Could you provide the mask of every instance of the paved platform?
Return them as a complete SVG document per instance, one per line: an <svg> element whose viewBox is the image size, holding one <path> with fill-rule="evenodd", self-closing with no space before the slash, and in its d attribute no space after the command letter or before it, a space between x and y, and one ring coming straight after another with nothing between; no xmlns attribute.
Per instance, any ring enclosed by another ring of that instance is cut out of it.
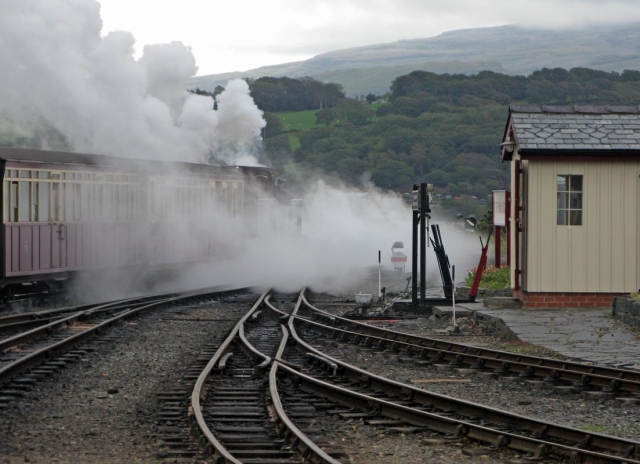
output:
<svg viewBox="0 0 640 464"><path fill-rule="evenodd" d="M629 326L614 318L611 313L611 309L564 309L552 310L530 309L507 309L491 310L478 303L456 305L456 316L461 317L473 315L481 320L493 330L501 333L505 336L514 338L550 349L573 360L591 362L596 364L640 370L640 335ZM434 313L438 316L452 315L452 307L434 307Z"/></svg>

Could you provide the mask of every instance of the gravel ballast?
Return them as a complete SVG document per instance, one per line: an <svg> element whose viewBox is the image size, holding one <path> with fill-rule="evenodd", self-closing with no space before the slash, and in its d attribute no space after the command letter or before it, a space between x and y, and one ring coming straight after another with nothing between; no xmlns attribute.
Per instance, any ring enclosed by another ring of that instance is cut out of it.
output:
<svg viewBox="0 0 640 464"><path fill-rule="evenodd" d="M182 311L159 312L119 326L106 334L105 338L118 338L105 342L90 342L96 351L88 353L79 361L39 383L18 402L0 411L0 462L14 464L27 462L92 463L158 462L156 455L163 453L163 448L157 437L154 420L158 406L155 394L168 385L181 381L180 375L196 357L202 346L216 339L221 340L228 331L251 306L251 302L241 299L234 303L212 302Z"/></svg>
<svg viewBox="0 0 640 464"><path fill-rule="evenodd" d="M257 295L244 298L230 298L179 311L156 313L119 326L104 335L105 343L93 343L95 350L51 377L39 383L18 402L0 411L0 464L45 463L150 463L167 462L165 445L160 441L157 420L158 406L157 393L183 382L182 376L204 346L221 340L256 299ZM478 376L463 377L448 369L419 366L396 357L345 344L329 343L322 346L328 353L375 373L425 389L569 426L638 440L640 436L640 405L622 404L612 399L594 401L583 398L578 394L559 394L551 390L535 390L525 384ZM347 451L351 463L501 463L519 459L518 454L510 450L496 451L465 439L455 440L423 430L402 426L392 428L365 424L361 419L343 420L324 412L317 415L316 427L330 432L330 442ZM450 336L451 341L541 355L554 355L533 345L505 341L487 332L472 319L461 318L457 321L462 329L462 336ZM447 319L423 318L389 324L395 330L447 339L442 332L452 323ZM335 295L313 295L317 300L336 301L353 300L354 292ZM340 314L352 308L348 306L331 305L328 310ZM206 462L197 457L179 462Z"/></svg>

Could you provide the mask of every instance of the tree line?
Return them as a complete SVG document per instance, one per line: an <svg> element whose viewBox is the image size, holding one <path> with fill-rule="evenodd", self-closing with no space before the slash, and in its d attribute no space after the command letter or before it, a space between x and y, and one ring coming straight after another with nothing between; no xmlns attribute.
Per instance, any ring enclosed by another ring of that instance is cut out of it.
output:
<svg viewBox="0 0 640 464"><path fill-rule="evenodd" d="M509 176L507 165L500 162L499 147L510 104L589 105L640 105L640 71L606 72L583 68L569 70L544 68L528 76L513 76L487 71L475 75L441 74L419 71L395 78L386 97L387 102L378 106L375 113L364 100L338 99L334 107L320 109L316 114L317 127L294 134L285 134L280 131L270 132L265 140L265 149L276 165L299 163L306 167L336 174L346 182L358 185L370 178L377 186L407 192L415 181L431 182L442 191L454 195L473 195L484 198L491 190L508 188ZM289 142L292 135L299 139L299 147L292 151Z"/></svg>
<svg viewBox="0 0 640 464"><path fill-rule="evenodd" d="M599 71L586 68L550 69L544 68L527 76L514 76L486 71L474 75L440 74L418 71L396 78L384 98L370 95L362 99L346 99L340 84L323 84L311 78L298 79L266 77L248 80L254 101L265 113L264 150L275 166L282 168L287 164L296 163L304 167L338 175L345 182L357 185L369 180L381 187L406 192L415 181L433 182L441 191L454 195L473 195L484 198L491 190L508 187L509 176L507 166L501 163L498 153L509 104L590 105L640 105L640 71L628 70L621 73ZM284 133L277 112L316 109L316 128L295 133ZM223 88L211 93L195 91L215 97ZM299 142L292 150L292 138ZM380 99L385 103L371 105Z"/></svg>

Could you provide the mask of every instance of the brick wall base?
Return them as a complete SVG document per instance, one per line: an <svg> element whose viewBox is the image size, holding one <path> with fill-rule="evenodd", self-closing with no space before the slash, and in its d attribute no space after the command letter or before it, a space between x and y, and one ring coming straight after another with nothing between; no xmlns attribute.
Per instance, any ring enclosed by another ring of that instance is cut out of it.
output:
<svg viewBox="0 0 640 464"><path fill-rule="evenodd" d="M574 293L538 292L527 292L519 290L513 290L513 296L521 300L524 308L612 308L613 298L628 295L620 293L582 293L578 292Z"/></svg>

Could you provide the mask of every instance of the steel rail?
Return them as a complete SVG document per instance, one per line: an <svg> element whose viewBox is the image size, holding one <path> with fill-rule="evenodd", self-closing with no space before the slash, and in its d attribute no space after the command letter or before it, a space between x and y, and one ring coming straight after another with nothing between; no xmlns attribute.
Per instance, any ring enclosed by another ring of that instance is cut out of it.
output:
<svg viewBox="0 0 640 464"><path fill-rule="evenodd" d="M332 323L339 322L344 325L357 329L360 334L389 339L394 342L405 343L425 348L463 355L480 357L493 364L497 362L501 363L500 368L514 367L524 364L529 367L525 374L538 377L547 377L551 375L557 379L567 375L569 381L573 380L587 383L596 381L598 386L607 387L636 393L640 391L640 372L631 370L590 365L573 361L568 361L511 353L503 351L483 348L404 333L365 324L325 312L313 306L303 294L303 304L320 317L326 319ZM608 379L608 385L604 385L603 379Z"/></svg>
<svg viewBox="0 0 640 464"><path fill-rule="evenodd" d="M238 335L241 341L244 350L250 358L256 362L261 362L256 368L265 369L270 365L272 361L271 357L264 354L254 347L247 339L245 335L244 328L244 324L238 329Z"/></svg>
<svg viewBox="0 0 640 464"><path fill-rule="evenodd" d="M72 312L78 312L96 306L96 303L92 304L87 304L54 309L34 312L12 314L4 316L0 316L0 326L4 326L10 324L29 321L33 321L50 318L54 316Z"/></svg>
<svg viewBox="0 0 640 464"><path fill-rule="evenodd" d="M333 326L326 325L312 320L296 317L297 322L306 326L309 330L337 340L357 344L379 350L390 348L435 363L449 363L453 366L477 369L493 369L496 373L504 375L511 374L517 374L524 379L536 377L541 377L550 382L573 382L575 388L586 388L594 386L613 391L622 391L632 393L640 393L640 382L583 373L570 370L559 370L544 366L516 361L507 361L497 358L488 358L480 355L453 351L405 342L379 336L367 335Z"/></svg>
<svg viewBox="0 0 640 464"><path fill-rule="evenodd" d="M279 316L284 318L288 318L289 314L276 308L270 301L271 295L268 295L265 299L265 305Z"/></svg>
<svg viewBox="0 0 640 464"><path fill-rule="evenodd" d="M631 456L640 457L640 442L580 430L538 420L420 389L376 375L326 355L303 341L297 334L294 325L299 307L296 307L288 323L289 332L299 346L324 357L337 364L341 375L356 383L365 384L371 390L383 391L389 395L411 400L426 407L448 411L455 410L458 414L473 418L480 418L488 423L501 424L511 427L516 427L531 434L529 437L492 429L466 421L447 418L445 422L441 416L423 411L418 412L400 405L391 406L386 403L379 403L372 397L361 398L365 411L369 403L379 405L381 414L391 417L402 411L401 418L427 417L428 421L422 423L435 430L451 434L451 426L444 426L440 429L434 427L441 423L448 424L450 420L456 423L456 433L464 435L494 444L500 442L512 448L539 454L544 451L555 449L566 454L578 454L620 463L640 463ZM579 448L589 446L622 454L622 456L616 456ZM543 437L574 443L573 447L565 444L543 440ZM325 382L314 379L312 384L321 385L323 390L328 388ZM295 372L299 379L303 374L292 369L285 369L288 373ZM436 425L429 425L429 421L435 421ZM305 297L301 292L301 301ZM507 437L506 442L500 436Z"/></svg>
<svg viewBox="0 0 640 464"><path fill-rule="evenodd" d="M64 316L60 315L61 316L54 316L46 318L27 320L12 323L0 324L0 334L13 333L26 330L46 324L59 319Z"/></svg>
<svg viewBox="0 0 640 464"><path fill-rule="evenodd" d="M181 299L178 297L158 301L136 308L125 311L109 319L68 337L60 341L39 349L25 356L11 362L0 368L0 384L6 383L28 369L45 361L53 356L61 354L82 342L100 333L107 328L123 319L128 318L136 314L163 304L169 303ZM65 318L60 324L71 318Z"/></svg>
<svg viewBox="0 0 640 464"><path fill-rule="evenodd" d="M497 448L506 447L523 452L531 453L533 458L541 458L553 451L559 454L567 455L574 458L581 455L596 459L600 463L639 464L640 460L633 459L625 456L616 456L580 448L589 445L589 438L575 447L545 440L538 438L520 435L507 431L495 429L470 422L430 413L350 390L315 378L284 365L278 364L279 368L298 383L303 389L338 402L342 405L370 412L374 415L381 415L396 419L400 419L417 426L422 426L434 431L459 437L463 436L490 444ZM633 447L621 451L630 454L634 452Z"/></svg>
<svg viewBox="0 0 640 464"><path fill-rule="evenodd" d="M99 305L53 322L7 339L0 341L0 350L4 351L10 348L44 336L65 325L71 325L75 320L107 311L120 310L124 306L128 306L127 302L136 302L133 306L142 305L135 308L128 308L111 318L70 336L62 340L36 350L7 364L0 368L0 384L4 384L30 368L39 364L56 355L60 354L98 334L105 329L122 320L162 305L181 300L229 292L232 289L225 289L219 292L208 289L204 291L191 291L180 294L168 294L177 296L148 296L116 301Z"/></svg>
<svg viewBox="0 0 640 464"><path fill-rule="evenodd" d="M240 320L234 327L203 370L196 381L191 396L191 407L190 416L192 434L199 435L199 442L205 449L205 457L213 456L217 459L221 459L227 462L235 464L243 464L231 455L223 445L219 442L206 423L202 409L201 402L206 396L205 384L208 377L221 358L226 354L235 338L238 334L245 321L261 306L265 298L270 291L266 291L261 295L257 301L252 307Z"/></svg>
<svg viewBox="0 0 640 464"><path fill-rule="evenodd" d="M286 364L280 362L284 351L287 344L289 335L286 327L281 325L282 336L281 343L275 356L275 361L272 365L269 375L269 393L277 418L277 427L299 452L313 463L332 464L340 464L340 462L330 456L317 445L291 421L285 411L279 396L277 384L278 369L282 367L289 368Z"/></svg>
<svg viewBox="0 0 640 464"><path fill-rule="evenodd" d="M288 332L285 326L281 324L280 329L282 332L281 340L276 353L275 358L281 358L279 363L273 362L268 376L269 384L269 393L275 413L277 417L276 425L281 434L290 442L292 446L296 449L311 463L328 464L340 464L340 462L330 456L325 452L298 428L289 418L283 406L278 392L277 381L278 365L285 364L281 357L285 349L288 339ZM258 350L248 341L244 335L244 323L240 328L238 332L246 351L250 353L250 357L262 359L264 360L257 368L265 367L271 362L271 358ZM276 308L270 301L270 295L267 295L264 301L266 306L278 316L282 318L290 315ZM300 300L298 299L296 307L300 306Z"/></svg>
<svg viewBox="0 0 640 464"><path fill-rule="evenodd" d="M168 296L170 297L161 296L157 297L134 298L97 305L93 305L89 308L40 326L5 339L0 340L0 352L15 346L34 340L48 334L61 327L70 325L77 320L91 316L97 316L103 313L107 313L119 310L132 305L144 305L154 300L161 301L167 301L171 298L182 298L184 297Z"/></svg>
<svg viewBox="0 0 640 464"><path fill-rule="evenodd" d="M49 318L63 314L74 312L78 312L93 308L98 306L124 304L137 301L145 301L150 299L165 298L169 298L180 295L189 296L195 296L208 293L223 294L230 292L234 292L247 290L247 287L234 287L225 285L223 286L211 287L192 290L181 292L173 292L165 294L155 295L141 295L134 297L103 302L99 302L70 306L65 307L32 312L11 314L4 316L0 316L0 327L9 324L26 321L31 321Z"/></svg>

